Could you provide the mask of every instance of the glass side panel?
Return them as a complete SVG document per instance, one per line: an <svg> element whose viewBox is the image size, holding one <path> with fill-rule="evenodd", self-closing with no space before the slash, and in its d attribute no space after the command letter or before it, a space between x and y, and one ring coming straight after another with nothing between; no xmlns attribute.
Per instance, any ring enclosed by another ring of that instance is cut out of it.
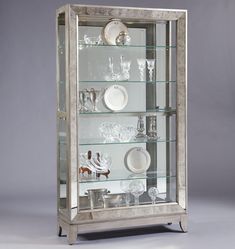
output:
<svg viewBox="0 0 235 249"><path fill-rule="evenodd" d="M66 98L65 100L66 92L66 60L65 37L65 14L63 13L59 15L58 20L58 32L57 36L58 40L57 56L58 60L58 74L59 78L57 83L58 85L58 95L59 107L58 105L59 111L66 111Z"/></svg>
<svg viewBox="0 0 235 249"><path fill-rule="evenodd" d="M57 111L58 109L57 116L57 135L58 159L57 157L58 163L58 183L59 187L58 189L59 207L64 209L68 206L66 206L67 200L67 142L67 138L66 134L67 130L67 122L65 118L58 115L60 111L66 112L66 101L65 97L66 93L65 84L65 55L66 57L65 50L65 13L60 13L57 19L57 58L58 62L57 69L57 86L58 96Z"/></svg>
<svg viewBox="0 0 235 249"><path fill-rule="evenodd" d="M78 46L79 50L79 80L79 139L79 210L85 210L103 208L123 207L137 205L146 205L171 202L176 201L176 117L177 113L176 106L176 75L175 22L149 23L143 24L128 22L128 32L131 38L131 44L121 46L98 44L102 30L105 24L94 26L94 23L82 22L78 28L79 36Z"/></svg>
<svg viewBox="0 0 235 249"><path fill-rule="evenodd" d="M60 207L62 208L66 208L67 190L67 147L67 143L66 128L67 124L66 120L62 119L59 119L58 121L59 125L59 129L58 146L58 150L59 170L59 174L60 192L59 196L60 198Z"/></svg>

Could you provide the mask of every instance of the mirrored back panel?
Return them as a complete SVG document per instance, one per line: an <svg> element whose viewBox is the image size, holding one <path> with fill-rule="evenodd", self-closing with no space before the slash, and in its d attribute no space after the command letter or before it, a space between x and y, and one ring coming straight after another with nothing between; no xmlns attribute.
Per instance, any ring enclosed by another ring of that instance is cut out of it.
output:
<svg viewBox="0 0 235 249"><path fill-rule="evenodd" d="M125 19L84 20L81 18L78 23L77 31L78 35L78 73L78 95L79 100L78 137L79 146L78 150L79 162L78 169L79 175L78 195L72 197L79 199L73 203L79 204L78 210L84 210L142 205L156 205L160 203L176 202L176 112L176 21L146 22L141 22Z"/></svg>

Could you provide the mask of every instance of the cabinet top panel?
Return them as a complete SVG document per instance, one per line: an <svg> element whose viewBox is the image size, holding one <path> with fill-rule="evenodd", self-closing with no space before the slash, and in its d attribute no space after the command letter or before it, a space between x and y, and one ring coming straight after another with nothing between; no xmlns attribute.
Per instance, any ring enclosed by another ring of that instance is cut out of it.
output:
<svg viewBox="0 0 235 249"><path fill-rule="evenodd" d="M65 5L58 10L59 12L63 10L70 9L75 12L78 16L83 17L93 17L105 19L106 18L124 18L133 19L133 21L138 22L151 21L153 22L157 20L167 21L168 20L176 20L186 15L187 15L187 10L177 9L168 9L146 8L131 7L123 6L125 7L113 6L91 5Z"/></svg>

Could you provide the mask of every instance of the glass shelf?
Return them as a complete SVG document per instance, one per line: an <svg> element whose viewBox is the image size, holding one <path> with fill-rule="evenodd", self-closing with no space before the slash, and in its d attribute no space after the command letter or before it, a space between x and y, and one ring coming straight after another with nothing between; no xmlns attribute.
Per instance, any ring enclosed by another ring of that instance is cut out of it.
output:
<svg viewBox="0 0 235 249"><path fill-rule="evenodd" d="M171 114L176 114L176 109L166 108L161 108L157 109L147 110L144 112L140 112L142 111L136 112L137 111L131 112L113 112L109 111L101 112L80 112L80 115L104 115L108 114L115 115L125 115L132 116L130 115L136 116L140 116L138 115L145 116L155 116L159 113L160 114L168 114L173 115Z"/></svg>
<svg viewBox="0 0 235 249"><path fill-rule="evenodd" d="M155 140L139 139L135 139L125 142L118 141L114 141L108 142L101 138L92 138L88 139L80 139L80 143L79 144L80 146L91 145L102 145L119 144L130 144L147 143L153 143L176 142L176 139L171 139L167 140L161 139Z"/></svg>
<svg viewBox="0 0 235 249"><path fill-rule="evenodd" d="M114 84L114 83L116 84L121 83L119 84L124 83L142 83L147 84L145 83L150 84L165 84L176 83L176 81L165 81L161 80L151 81L130 81L132 80L128 81L113 81L97 80L81 80L78 82L83 83L105 83L110 84L108 83Z"/></svg>
<svg viewBox="0 0 235 249"><path fill-rule="evenodd" d="M174 49L177 47L174 45L169 46L161 45L141 45L137 44L123 45L116 45L98 44L85 44L79 43L78 46L80 49L81 50L89 48L105 48L109 47L114 48L119 48L123 49L128 48L144 48L153 50L158 49Z"/></svg>
<svg viewBox="0 0 235 249"><path fill-rule="evenodd" d="M176 176L176 174L171 172L168 174L167 174L164 172L151 171L141 174L132 174L126 175L128 174L122 174L119 172L112 172L112 169L111 172L108 178L105 178L107 177L101 175L99 178L96 178L95 174L91 175L86 174L82 175L80 174L79 178L79 182L82 183L102 182L119 181L129 181L139 179L152 179L167 178L165 179L171 178L175 178Z"/></svg>

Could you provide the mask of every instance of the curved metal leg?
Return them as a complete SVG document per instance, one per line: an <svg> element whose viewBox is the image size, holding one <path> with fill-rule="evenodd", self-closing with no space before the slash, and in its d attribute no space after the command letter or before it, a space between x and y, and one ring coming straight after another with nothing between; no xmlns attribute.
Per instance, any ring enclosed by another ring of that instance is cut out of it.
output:
<svg viewBox="0 0 235 249"><path fill-rule="evenodd" d="M168 222L170 223L167 223L167 225L172 225L172 222Z"/></svg>
<svg viewBox="0 0 235 249"><path fill-rule="evenodd" d="M58 226L58 236L61 237L62 237L62 227L60 226Z"/></svg>
<svg viewBox="0 0 235 249"><path fill-rule="evenodd" d="M187 218L186 217L182 217L180 222L179 223L180 227L183 233L184 231L185 233L188 231L187 224Z"/></svg>

